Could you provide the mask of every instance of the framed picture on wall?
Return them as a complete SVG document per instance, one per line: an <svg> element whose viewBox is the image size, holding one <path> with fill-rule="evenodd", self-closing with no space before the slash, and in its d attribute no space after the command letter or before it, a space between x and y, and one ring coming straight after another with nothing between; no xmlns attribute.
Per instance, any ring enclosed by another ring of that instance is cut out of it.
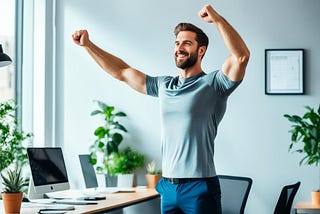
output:
<svg viewBox="0 0 320 214"><path fill-rule="evenodd" d="M304 75L303 71L304 49L265 49L265 94L289 95L290 94L295 95L304 94Z"/></svg>

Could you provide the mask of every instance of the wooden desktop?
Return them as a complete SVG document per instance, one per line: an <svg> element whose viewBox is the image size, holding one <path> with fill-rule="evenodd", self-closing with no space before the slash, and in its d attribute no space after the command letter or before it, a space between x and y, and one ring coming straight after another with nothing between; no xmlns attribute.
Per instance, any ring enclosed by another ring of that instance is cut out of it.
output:
<svg viewBox="0 0 320 214"><path fill-rule="evenodd" d="M311 203L313 202L299 202L294 206L295 212L297 214L320 214L320 205L315 205Z"/></svg>
<svg viewBox="0 0 320 214"><path fill-rule="evenodd" d="M99 204L93 205L74 205L75 210L65 212L68 214L90 214L97 213L119 209L132 205L154 199L160 196L155 189L149 189L137 188L135 192L127 193L120 193L106 194L106 199L104 200L94 201ZM35 208L27 207L22 206L21 213L26 214L31 214L38 213L39 208Z"/></svg>

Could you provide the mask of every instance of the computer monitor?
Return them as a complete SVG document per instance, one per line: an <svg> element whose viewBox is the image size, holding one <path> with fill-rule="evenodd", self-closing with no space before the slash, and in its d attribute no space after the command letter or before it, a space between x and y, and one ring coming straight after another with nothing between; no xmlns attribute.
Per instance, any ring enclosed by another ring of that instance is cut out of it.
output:
<svg viewBox="0 0 320 214"><path fill-rule="evenodd" d="M65 190L69 189L70 187L63 155L61 148L57 147L45 147L41 148L37 147L35 148L27 148L27 152L31 173L32 178L30 179L29 192L29 198L32 197L38 198L46 193Z"/></svg>

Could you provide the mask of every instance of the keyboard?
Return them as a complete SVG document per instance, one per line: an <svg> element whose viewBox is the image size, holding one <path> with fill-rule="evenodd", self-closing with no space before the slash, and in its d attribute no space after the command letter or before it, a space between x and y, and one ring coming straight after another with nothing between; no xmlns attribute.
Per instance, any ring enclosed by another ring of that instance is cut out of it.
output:
<svg viewBox="0 0 320 214"><path fill-rule="evenodd" d="M71 205L67 205L53 204L49 204L51 205L46 205L42 208L39 210L56 211L62 211L75 210L75 207Z"/></svg>
<svg viewBox="0 0 320 214"><path fill-rule="evenodd" d="M27 208L39 208L41 210L46 210L55 211L53 210L62 211L73 210L76 208L72 205L67 205L52 203L45 203L27 202L23 202L22 205L22 207Z"/></svg>
<svg viewBox="0 0 320 214"><path fill-rule="evenodd" d="M95 191L97 192L111 194L111 193L126 192L135 192L135 189L130 187L108 187L104 188L96 188Z"/></svg>
<svg viewBox="0 0 320 214"><path fill-rule="evenodd" d="M69 200L61 199L63 200L58 200L54 203L61 205L59 204L75 205L92 205L97 204L99 203L91 201L79 200L75 200L67 199Z"/></svg>
<svg viewBox="0 0 320 214"><path fill-rule="evenodd" d="M71 199L78 198L82 196L83 196L82 191L80 190L74 190L70 189L68 190L60 191L48 193L45 194L48 198L53 199Z"/></svg>

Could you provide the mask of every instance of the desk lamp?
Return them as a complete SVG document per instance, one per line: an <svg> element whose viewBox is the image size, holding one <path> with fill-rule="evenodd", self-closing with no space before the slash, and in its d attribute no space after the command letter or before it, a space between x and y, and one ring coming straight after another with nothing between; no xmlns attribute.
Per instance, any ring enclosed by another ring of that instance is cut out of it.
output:
<svg viewBox="0 0 320 214"><path fill-rule="evenodd" d="M11 64L12 62L11 58L7 55L8 54L3 53L3 49L1 43L0 46L0 67L3 67Z"/></svg>

